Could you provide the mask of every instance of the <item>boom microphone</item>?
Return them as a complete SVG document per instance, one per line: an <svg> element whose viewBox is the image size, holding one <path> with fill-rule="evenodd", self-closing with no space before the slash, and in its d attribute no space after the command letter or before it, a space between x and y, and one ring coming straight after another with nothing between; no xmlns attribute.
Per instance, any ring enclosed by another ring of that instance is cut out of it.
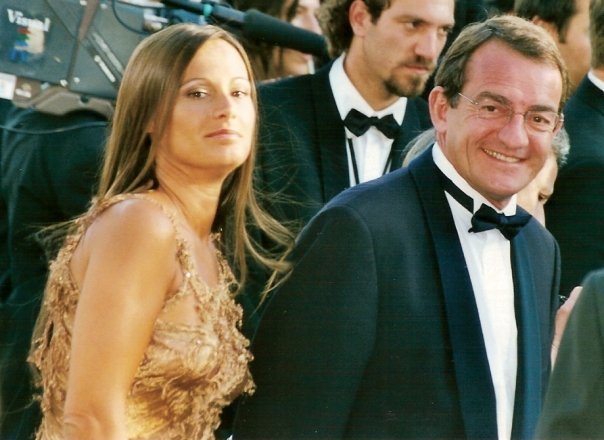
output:
<svg viewBox="0 0 604 440"><path fill-rule="evenodd" d="M247 38L258 39L280 46L287 47L325 59L329 58L325 39L320 35L292 25L269 15L253 9L246 11L242 31L243 36Z"/></svg>

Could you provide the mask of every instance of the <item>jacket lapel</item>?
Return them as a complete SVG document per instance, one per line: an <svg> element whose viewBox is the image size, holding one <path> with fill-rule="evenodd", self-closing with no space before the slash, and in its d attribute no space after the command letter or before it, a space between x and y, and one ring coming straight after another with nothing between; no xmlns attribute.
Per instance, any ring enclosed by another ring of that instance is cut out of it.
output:
<svg viewBox="0 0 604 440"><path fill-rule="evenodd" d="M539 318L533 293L535 289L531 274L531 261L527 243L522 232L511 241L512 265L514 281L516 319L518 331L518 363L512 439L533 439L534 431L541 408L543 384L542 383L541 338L539 326Z"/></svg>
<svg viewBox="0 0 604 440"><path fill-rule="evenodd" d="M431 147L408 166L411 174L414 178L433 240L442 282L446 312L451 341L452 358L467 438L497 438L496 409L494 391L477 308L469 275L452 216L439 180L436 166L433 161Z"/></svg>
<svg viewBox="0 0 604 440"><path fill-rule="evenodd" d="M345 152L346 142L344 126L339 114L329 81L330 63L316 72L311 79L311 90L314 109L315 126L317 131L318 158L323 186L323 202L325 203L345 189L349 187L349 180L347 156Z"/></svg>
<svg viewBox="0 0 604 440"><path fill-rule="evenodd" d="M399 132L392 145L392 162L390 168L392 171L401 167L403 160L403 152L408 143L424 130L424 126L429 127L429 121L424 121L420 120L420 110L418 107L418 98L408 98L405 114Z"/></svg>

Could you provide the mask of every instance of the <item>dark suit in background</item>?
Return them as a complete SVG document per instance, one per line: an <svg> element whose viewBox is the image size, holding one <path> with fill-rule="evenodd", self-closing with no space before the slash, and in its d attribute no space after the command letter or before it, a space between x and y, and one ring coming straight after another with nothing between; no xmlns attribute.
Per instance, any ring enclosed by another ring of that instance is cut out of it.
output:
<svg viewBox="0 0 604 440"><path fill-rule="evenodd" d="M571 146L567 163L560 169L555 185L553 195L545 207L548 228L556 238L560 246L562 261L561 293L566 296L589 272L604 266L604 92L585 77L564 109L565 120L564 124L569 136Z"/></svg>
<svg viewBox="0 0 604 440"><path fill-rule="evenodd" d="M46 279L48 262L43 249L31 236L40 228L70 219L82 213L88 206L94 189L106 135L106 120L97 114L85 112L75 113L60 117L44 114L28 109L14 109L7 122L9 128L3 132L2 145L0 191L6 204L7 242L9 269L11 292L1 303L0 320L3 324L0 336L0 389L3 405L0 421L0 436L3 440L30 439L39 422L39 409L32 399L29 367L26 360L30 345L33 327L37 316Z"/></svg>
<svg viewBox="0 0 604 440"><path fill-rule="evenodd" d="M604 269L589 274L583 284L584 286L570 317L560 345L556 362L550 382L537 436L538 439L558 439L562 440L581 439L604 439L604 375L603 371L604 359Z"/></svg>
<svg viewBox="0 0 604 440"><path fill-rule="evenodd" d="M257 161L258 187L261 193L269 197L266 208L279 220L292 221L302 227L328 201L343 190L350 186L345 129L336 105L329 81L330 64L323 67L313 75L301 76L262 85L259 90L260 123L259 148ZM402 126L392 145L394 151L391 169L397 169L402 163L402 152L406 144L418 134L431 126L426 102L420 98L409 98Z"/></svg>
<svg viewBox="0 0 604 440"><path fill-rule="evenodd" d="M8 220L6 202L0 190L0 309L2 304L8 296L11 288L10 283L10 272L9 253L7 237L8 237ZM8 115L13 106L11 101L0 98L0 125L4 125ZM5 329L5 321L0 314L0 335L4 333ZM2 128L0 128L0 162L2 155ZM3 413L3 406L2 397L0 393L0 418ZM0 345L0 353L2 348Z"/></svg>
<svg viewBox="0 0 604 440"><path fill-rule="evenodd" d="M0 193L0 304L3 302L10 292L10 286L9 265L7 240L8 228L8 221L6 207L6 203L1 192ZM0 125L3 125L9 113L13 107L11 101L0 99ZM2 139L1 134L2 130L0 127L0 159L1 161L2 149ZM0 322L0 333L1 335L3 322ZM2 413L1 409L2 405L0 400L0 414Z"/></svg>

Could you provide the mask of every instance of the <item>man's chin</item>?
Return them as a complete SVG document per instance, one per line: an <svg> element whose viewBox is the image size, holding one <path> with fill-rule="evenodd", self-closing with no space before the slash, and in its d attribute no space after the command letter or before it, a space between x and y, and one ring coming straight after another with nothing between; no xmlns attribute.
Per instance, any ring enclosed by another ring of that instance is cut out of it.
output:
<svg viewBox="0 0 604 440"><path fill-rule="evenodd" d="M390 80L385 82L386 89L393 95L401 97L413 97L421 95L423 92L427 83L428 76L417 76L408 79L404 82L400 81Z"/></svg>

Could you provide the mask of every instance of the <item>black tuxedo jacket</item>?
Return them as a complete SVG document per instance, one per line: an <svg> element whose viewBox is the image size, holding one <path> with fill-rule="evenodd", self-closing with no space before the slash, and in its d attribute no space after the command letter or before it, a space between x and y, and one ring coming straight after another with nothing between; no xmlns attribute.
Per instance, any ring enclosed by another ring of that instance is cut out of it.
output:
<svg viewBox="0 0 604 440"><path fill-rule="evenodd" d="M604 291L604 269L590 273L584 282L584 287L569 319L560 347L548 390L539 426L538 438L567 440L576 439L604 439L604 378L602 372L604 361Z"/></svg>
<svg viewBox="0 0 604 440"><path fill-rule="evenodd" d="M106 135L106 119L95 113L79 112L63 116L48 115L29 109L14 108L5 124L10 128L3 132L0 153L0 197L5 203L6 210L1 221L5 225L8 272L11 288L0 304L0 396L2 407L0 414L0 439L7 440L31 438L39 423L38 403L34 401L29 366L26 361L30 346L33 327L37 317L46 280L48 262L45 257L45 249L32 237L40 228L68 220L84 212L88 206L95 187Z"/></svg>
<svg viewBox="0 0 604 440"><path fill-rule="evenodd" d="M352 188L332 200L303 230L294 255L295 271L269 301L251 348L256 359L250 365L258 390L240 405L235 426L235 440L252 438L275 439L345 439L360 438L493 439L497 437L495 398L476 304L458 235L429 149L409 166L369 183ZM548 375L554 313L558 304L559 256L554 238L533 218L511 242L518 335L518 373L513 438L530 438L534 431Z"/></svg>
<svg viewBox="0 0 604 440"><path fill-rule="evenodd" d="M602 190L604 183L604 93L585 77L564 109L565 120L564 124L569 136L571 147L567 164L562 167L557 178L553 195L545 206L547 226L559 243L562 261L561 293L566 296L590 271L604 267L604 199Z"/></svg>
<svg viewBox="0 0 604 440"><path fill-rule="evenodd" d="M311 75L299 76L259 86L260 126L257 166L257 182L260 193L269 197L267 208L279 220L297 222L301 227L328 201L343 190L350 186L346 146L345 128L338 112L329 81L330 63ZM403 149L408 142L418 134L431 126L426 102L421 98L409 98L400 132L393 142L394 155L391 169L401 167Z"/></svg>

